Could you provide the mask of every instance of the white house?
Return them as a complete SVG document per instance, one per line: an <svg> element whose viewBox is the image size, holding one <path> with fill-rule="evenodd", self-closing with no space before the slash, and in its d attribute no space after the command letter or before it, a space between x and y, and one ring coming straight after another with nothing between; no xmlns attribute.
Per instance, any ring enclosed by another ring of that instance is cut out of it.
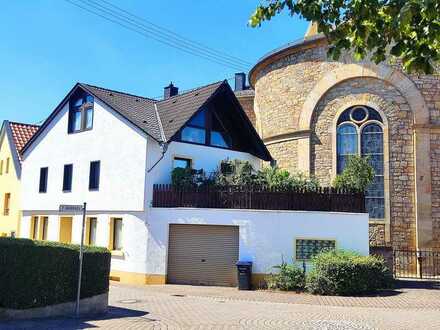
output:
<svg viewBox="0 0 440 330"><path fill-rule="evenodd" d="M364 254L368 254L368 215L361 213L252 210L174 207L153 207L153 184L170 183L172 168L177 167L203 168L207 172L214 171L225 158L247 160L257 169L263 161L271 161L271 156L248 119L227 82L223 81L180 94L172 84L165 88L164 99L160 101L79 83L69 92L23 149L22 186L22 210L21 237L79 243L81 238L81 215L60 213L58 205L87 203L86 243L108 247L112 252L112 279L139 284L178 283L236 285L235 262L239 260L253 261L255 279L270 271L272 266L290 258L302 259L299 253L320 247L333 246L354 250Z"/></svg>

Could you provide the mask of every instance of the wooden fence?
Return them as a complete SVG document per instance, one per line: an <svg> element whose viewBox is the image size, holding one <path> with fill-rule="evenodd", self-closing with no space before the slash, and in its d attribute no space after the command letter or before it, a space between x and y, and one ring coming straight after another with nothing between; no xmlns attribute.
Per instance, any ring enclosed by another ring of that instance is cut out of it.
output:
<svg viewBox="0 0 440 330"><path fill-rule="evenodd" d="M262 187L227 186L223 187L176 188L171 185L158 184L153 187L153 207L183 207L206 208L247 209L286 210L325 211L365 213L365 194L339 190L332 188L321 188L315 191L308 191L299 189L284 191Z"/></svg>

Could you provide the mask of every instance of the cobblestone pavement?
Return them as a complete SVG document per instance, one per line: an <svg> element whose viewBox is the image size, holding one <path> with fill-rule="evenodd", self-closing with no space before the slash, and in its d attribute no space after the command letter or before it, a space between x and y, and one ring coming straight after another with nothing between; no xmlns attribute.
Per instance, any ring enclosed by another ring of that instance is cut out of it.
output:
<svg viewBox="0 0 440 330"><path fill-rule="evenodd" d="M329 330L344 329L440 329L440 290L430 289L399 289L379 296L363 297L321 297L303 294L256 291L245 292L232 288L180 286L171 285L163 286L130 286L118 284L112 284L110 292L110 305L109 312L103 316L84 318L79 320L66 318L62 319L40 320L0 323L0 329L90 329L94 328L123 330L124 329L325 329Z"/></svg>

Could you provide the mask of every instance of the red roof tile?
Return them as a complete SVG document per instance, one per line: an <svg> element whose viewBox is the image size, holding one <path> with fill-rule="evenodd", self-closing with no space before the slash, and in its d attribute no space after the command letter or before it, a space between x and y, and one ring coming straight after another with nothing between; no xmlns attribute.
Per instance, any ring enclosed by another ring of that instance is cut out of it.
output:
<svg viewBox="0 0 440 330"><path fill-rule="evenodd" d="M14 145L21 162L21 155L20 153L22 149L32 136L36 133L40 126L36 125L26 124L23 123L9 122L12 133Z"/></svg>

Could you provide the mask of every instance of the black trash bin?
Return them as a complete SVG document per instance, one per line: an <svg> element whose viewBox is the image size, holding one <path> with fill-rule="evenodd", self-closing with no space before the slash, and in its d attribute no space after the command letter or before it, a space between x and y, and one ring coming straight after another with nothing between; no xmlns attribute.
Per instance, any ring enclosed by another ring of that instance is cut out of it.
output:
<svg viewBox="0 0 440 330"><path fill-rule="evenodd" d="M251 284L252 266L252 262L240 261L239 260L236 264L238 273L238 289L241 290L251 290Z"/></svg>

